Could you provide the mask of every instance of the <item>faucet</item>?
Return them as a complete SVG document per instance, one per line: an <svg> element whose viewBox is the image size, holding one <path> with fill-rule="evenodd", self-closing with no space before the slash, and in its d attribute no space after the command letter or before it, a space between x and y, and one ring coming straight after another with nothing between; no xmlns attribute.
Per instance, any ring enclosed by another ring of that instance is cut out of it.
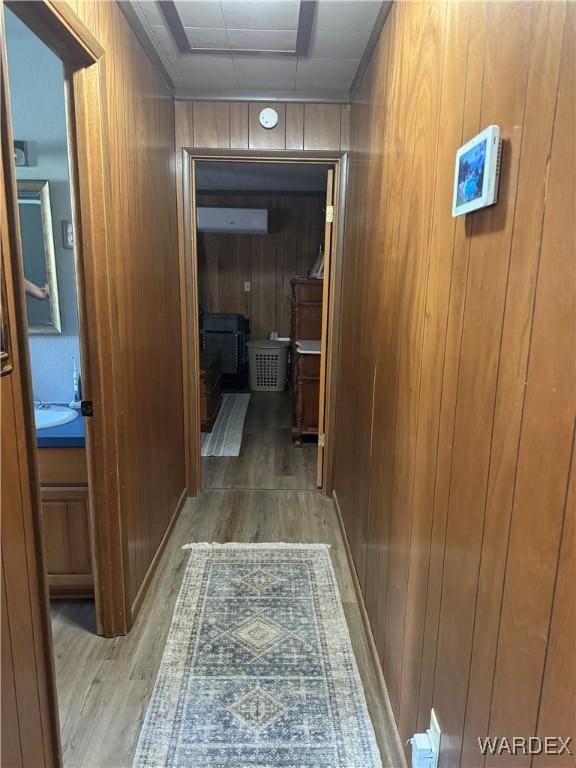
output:
<svg viewBox="0 0 576 768"><path fill-rule="evenodd" d="M46 404L40 400L34 400L33 402L34 408L41 410L44 409L48 409L49 405Z"/></svg>

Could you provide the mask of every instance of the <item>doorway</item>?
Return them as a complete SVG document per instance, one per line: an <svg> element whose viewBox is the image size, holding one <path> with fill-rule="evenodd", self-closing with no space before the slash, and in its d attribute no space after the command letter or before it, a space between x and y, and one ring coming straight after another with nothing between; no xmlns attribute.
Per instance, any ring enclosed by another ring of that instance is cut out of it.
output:
<svg viewBox="0 0 576 768"><path fill-rule="evenodd" d="M191 285L198 286L188 294L193 338L197 338L199 370L190 372L193 379L191 413L198 413L198 428L191 419L191 443L197 450L201 487L285 490L327 489L325 446L330 444L328 386L332 388L331 367L335 343L334 322L338 297L337 272L340 171L340 160L274 157L195 157L191 158L190 191Z"/></svg>
<svg viewBox="0 0 576 768"><path fill-rule="evenodd" d="M12 334L18 334L19 357L23 373L22 406L29 422L31 507L35 528L42 534L43 574L53 597L93 600L88 625L99 634L110 636L126 633L127 626L119 520L118 451L113 374L109 361L113 343L106 226L107 207L104 171L105 144L103 140L105 83L99 64L104 51L87 29L62 6L13 2L1 6L2 56L2 144L12 150L3 152L3 190L8 224L4 256L11 263L12 276L5 288L16 304Z"/></svg>
<svg viewBox="0 0 576 768"><path fill-rule="evenodd" d="M76 258L65 90L66 82L64 64L23 21L6 8L5 13L6 46L15 152L18 214L25 286L28 348L32 372L32 393L42 510L42 535L49 592L54 620L66 613L68 600L86 600L87 625L96 631L93 548L90 518L88 452L82 406L82 340L86 334L79 317Z"/></svg>

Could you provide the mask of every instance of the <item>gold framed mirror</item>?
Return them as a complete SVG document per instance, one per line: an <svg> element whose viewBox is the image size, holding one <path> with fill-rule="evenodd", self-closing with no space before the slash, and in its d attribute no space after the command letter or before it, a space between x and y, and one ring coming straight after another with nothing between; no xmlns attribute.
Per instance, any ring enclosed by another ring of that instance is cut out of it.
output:
<svg viewBox="0 0 576 768"><path fill-rule="evenodd" d="M25 282L28 330L30 334L61 334L61 324L56 263L49 184L48 180L18 180L18 206L22 244L23 264Z"/></svg>

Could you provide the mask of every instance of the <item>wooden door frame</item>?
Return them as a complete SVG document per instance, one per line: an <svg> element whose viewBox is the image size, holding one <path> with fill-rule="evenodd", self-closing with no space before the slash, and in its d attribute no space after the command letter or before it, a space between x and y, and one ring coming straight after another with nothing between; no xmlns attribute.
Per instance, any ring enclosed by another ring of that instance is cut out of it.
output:
<svg viewBox="0 0 576 768"><path fill-rule="evenodd" d="M26 3L0 0L0 11L4 3L63 61L66 77L70 178L76 245L75 250L82 353L84 397L94 403L94 418L86 420L86 449L89 483L90 522L98 632L107 636L124 635L129 628L124 579L126 557L122 537L119 479L119 437L114 380L114 362L117 352L114 316L115 306L111 281L109 228L111 191L109 186L106 93L106 59L104 49L89 30L65 3L38 0ZM23 348L19 350L25 372L23 396L27 423L33 425L30 365L28 352L21 245L19 235L17 195L12 156L7 150L2 157L6 182L5 196L12 225L9 254L14 274L14 286L17 296L14 337ZM39 488L35 432L32 427L25 435ZM7 110L3 110L3 128L11 147L12 135L8 89L5 85ZM36 526L41 529L40 497L36 494L33 512ZM2 78L6 82L8 73L2 60Z"/></svg>
<svg viewBox="0 0 576 768"><path fill-rule="evenodd" d="M340 327L344 226L348 162L348 152L314 151L289 151L196 149L183 147L180 159L181 164L182 228L183 246L181 250L180 279L181 289L183 380L187 484L191 497L201 493L200 421L199 360L200 347L199 330L198 261L196 227L196 195L195 162L202 161L307 164L333 165L335 173L335 212L333 230L332 260L329 277L329 300L327 327L327 348L325 374L325 443L322 493L330 497L333 491L334 463L334 438L337 376L340 340Z"/></svg>

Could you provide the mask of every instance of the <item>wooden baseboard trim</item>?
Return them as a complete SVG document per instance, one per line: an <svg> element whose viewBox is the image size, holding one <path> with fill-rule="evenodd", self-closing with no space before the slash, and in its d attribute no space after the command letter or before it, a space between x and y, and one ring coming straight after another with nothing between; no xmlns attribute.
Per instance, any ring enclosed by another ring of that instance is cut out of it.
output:
<svg viewBox="0 0 576 768"><path fill-rule="evenodd" d="M133 625L135 620L141 607L157 567L176 522L188 496L188 492L186 487L182 492L173 514L151 563L134 600L132 604L129 619L130 623L129 630Z"/></svg>
<svg viewBox="0 0 576 768"><path fill-rule="evenodd" d="M407 768L407 764L403 745L396 723L378 653L356 569L336 492L333 489L332 497L335 507L338 521L344 544L349 567L352 574L353 583L362 621L368 640L372 661L378 677L377 682L381 692L395 737L394 743L389 745L393 758L392 764L397 768Z"/></svg>

